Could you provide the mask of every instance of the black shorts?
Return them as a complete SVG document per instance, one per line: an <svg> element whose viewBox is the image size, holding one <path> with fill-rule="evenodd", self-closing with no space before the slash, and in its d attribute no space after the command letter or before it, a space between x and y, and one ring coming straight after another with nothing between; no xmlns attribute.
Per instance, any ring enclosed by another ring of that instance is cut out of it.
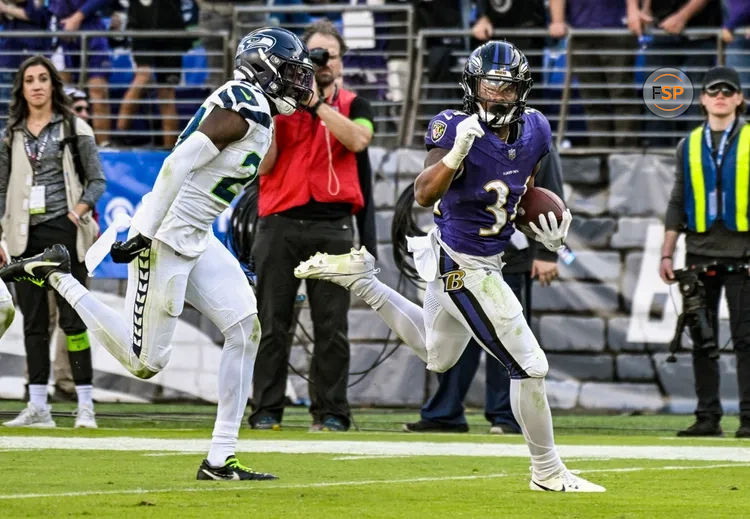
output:
<svg viewBox="0 0 750 519"><path fill-rule="evenodd" d="M191 44L191 40L175 39L140 39L134 39L132 48L133 58L137 66L148 66L154 69L156 82L162 84L177 85L180 81L182 62L182 56Z"/></svg>

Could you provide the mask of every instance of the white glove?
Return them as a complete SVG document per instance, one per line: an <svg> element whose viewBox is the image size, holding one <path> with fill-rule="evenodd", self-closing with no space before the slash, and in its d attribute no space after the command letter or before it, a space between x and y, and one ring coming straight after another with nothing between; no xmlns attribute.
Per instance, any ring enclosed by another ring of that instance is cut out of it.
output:
<svg viewBox="0 0 750 519"><path fill-rule="evenodd" d="M456 129L456 135L452 149L442 159L443 163L448 167L455 170L459 169L463 160L467 156L476 137L482 137L485 132L481 127L478 120L478 114L474 114L457 124Z"/></svg>
<svg viewBox="0 0 750 519"><path fill-rule="evenodd" d="M541 213L538 217L541 229L532 222L529 222L529 226L536 235L535 239L546 247L550 251L555 252L562 247L567 235L572 218L571 212L567 209L563 212L561 224L558 227L557 219L552 211L548 212L547 216Z"/></svg>

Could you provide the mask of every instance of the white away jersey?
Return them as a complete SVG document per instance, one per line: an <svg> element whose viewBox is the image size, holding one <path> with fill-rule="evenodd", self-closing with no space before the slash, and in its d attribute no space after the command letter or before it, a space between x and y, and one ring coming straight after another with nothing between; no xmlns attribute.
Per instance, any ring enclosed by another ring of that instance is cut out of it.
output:
<svg viewBox="0 0 750 519"><path fill-rule="evenodd" d="M211 94L198 110L178 139L177 146L198 128L201 121L216 107L232 110L243 116L250 128L242 139L232 143L222 150L219 155L202 168L191 170L173 200L164 218L153 237L169 245L176 251L188 257L196 257L206 249L212 224L218 215L226 209L237 194L256 177L259 164L270 146L273 129L273 122L268 103L262 92L256 86L240 81L233 80L226 83ZM156 189L147 195L140 210L148 210L151 204L163 203L165 196L160 197ZM169 175L163 168L159 175Z"/></svg>

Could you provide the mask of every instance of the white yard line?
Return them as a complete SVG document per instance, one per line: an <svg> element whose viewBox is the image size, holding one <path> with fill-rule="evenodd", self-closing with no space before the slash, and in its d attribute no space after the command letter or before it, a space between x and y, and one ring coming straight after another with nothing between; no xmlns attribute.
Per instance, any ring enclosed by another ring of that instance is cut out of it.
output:
<svg viewBox="0 0 750 519"><path fill-rule="evenodd" d="M508 477L528 477L528 472L512 474L502 473L483 475L430 477L399 479L348 481L320 483L288 484L278 484L271 482L256 482L239 485L227 483L213 486L209 483L205 486L180 488L146 489L137 488L133 489L50 493L9 494L0 494L0 500L78 497L110 495L119 495L208 492L229 491L252 491L255 495L260 491L271 491L279 489L301 489L335 487L404 484L444 481L457 481L494 479ZM607 473L647 471L692 470L704 470L749 465L748 464L724 464L689 466L637 467L602 469L597 469L574 471L576 473Z"/></svg>
<svg viewBox="0 0 750 519"><path fill-rule="evenodd" d="M459 456L482 457L528 457L528 449L524 444L438 442L380 441L347 441L239 440L236 452L245 453L268 453L357 455L376 456ZM0 436L0 449L52 449L141 451L199 453L207 452L210 440L141 438L127 437L85 438L18 436ZM557 445L562 458L681 460L725 461L750 462L750 449L741 447L691 446L639 446Z"/></svg>

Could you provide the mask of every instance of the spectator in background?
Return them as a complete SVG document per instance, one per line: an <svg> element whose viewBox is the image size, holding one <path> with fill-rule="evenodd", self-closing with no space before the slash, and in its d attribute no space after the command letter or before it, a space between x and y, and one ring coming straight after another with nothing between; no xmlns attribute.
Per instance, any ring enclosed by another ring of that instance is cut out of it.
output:
<svg viewBox="0 0 750 519"><path fill-rule="evenodd" d="M163 147L170 149L174 146L179 132L179 119L175 102L175 87L180 81L182 61L182 55L190 46L190 40L170 38L134 37L132 46L133 56L136 66L135 75L121 102L117 124L117 131L128 131L132 119L138 117L139 107L137 103L148 83L155 79L161 125ZM128 28L134 30L185 30L185 24L181 10L181 0L161 0L157 2L138 0L130 0L128 12Z"/></svg>
<svg viewBox="0 0 750 519"><path fill-rule="evenodd" d="M631 146L636 145L635 134L639 125L635 118L640 111L638 105L621 103L641 98L640 91L637 97L633 88L634 77L633 70L637 40L631 36L576 36L572 44L571 56L573 72L578 78L588 131L601 134L590 136L588 145L596 147ZM626 9L625 0L611 0L605 3L598 0L549 0L550 22L548 29L550 36L558 39L566 36L568 27L586 29L623 28ZM584 68L597 70L586 72L575 70ZM594 84L601 85L591 88L587 87Z"/></svg>
<svg viewBox="0 0 750 519"><path fill-rule="evenodd" d="M259 218L252 250L256 268L259 311L262 332L255 369L250 426L259 429L278 429L282 419L291 342L288 337L299 280L293 276L294 267L317 250L338 254L349 251L353 244L352 215L356 215L361 243L376 251L371 179L367 150L373 133L372 112L368 101L339 86L343 72L342 56L346 49L343 39L330 21L323 19L308 26L302 37L316 60L314 93L308 104L308 112L299 111L289 117L275 116L274 141L259 168L260 180L258 210ZM347 393L349 364L348 313L350 298L347 290L327 282L313 281L306 284L314 330L314 345L309 388L314 430L346 431L351 424Z"/></svg>
<svg viewBox="0 0 750 519"><path fill-rule="evenodd" d="M457 363L446 372L437 374L439 385L437 391L421 409L419 422L403 424L406 432L467 432L469 428L464 413L463 403L478 368L482 349L472 338ZM503 278L520 302L527 322L531 325L531 293L532 279L537 278L542 286L547 285L557 277L557 254L542 247L534 240L530 241L517 229L503 256ZM485 384L485 417L491 424L489 432L493 434L518 434L522 431L513 414L510 403L510 376L508 371L494 356L486 355L485 362L486 373ZM541 161L541 166L534 179L534 185L549 189L562 198L562 169L557 151L553 148Z"/></svg>
<svg viewBox="0 0 750 519"><path fill-rule="evenodd" d="M88 96L84 90L72 87L65 88L65 92L71 101L70 107L74 114L88 124L90 124L90 108Z"/></svg>
<svg viewBox="0 0 750 519"><path fill-rule="evenodd" d="M737 28L750 26L750 3L746 0L723 0L725 18L722 27L722 39L727 44L726 53L726 62L727 66L734 68L739 72L741 82L745 89L745 94L750 95L750 49L750 28L746 28L743 34L733 34Z"/></svg>
<svg viewBox="0 0 750 519"><path fill-rule="evenodd" d="M719 0L627 0L627 27L640 38L650 27L663 29L668 35L653 35L647 47L645 67L649 72L661 67L672 67L685 70L695 86L702 83L702 71L710 68L716 61L716 35L703 37L685 36L682 32L687 28L719 28L721 21L721 9ZM660 136L657 134L667 132L684 133L688 131L691 124L685 117L666 120L649 115L646 122L644 139L642 144L646 146L674 146L679 138L675 136Z"/></svg>
<svg viewBox="0 0 750 519"><path fill-rule="evenodd" d="M96 238L99 229L90 212L106 186L91 127L71 113L59 73L47 58L36 56L28 59L21 65L13 85L9 119L0 150L0 212L3 216L2 229L11 256L33 255L56 243L62 243L71 253L72 271L79 281L85 282L87 274L83 261L87 250ZM54 427L47 401L47 385L50 368L49 345L49 312L46 288L19 282L16 286L18 305L24 316L24 335L29 377L29 404L16 419L6 422L6 426ZM92 396L92 370L90 344L84 323L68 303L58 295L59 323L64 332L78 400L75 427L96 427ZM76 135L72 145L63 144L64 137Z"/></svg>
<svg viewBox="0 0 750 519"><path fill-rule="evenodd" d="M532 36L504 35L500 29L544 29L546 25L546 14L544 0L506 0L499 2L495 0L477 0L477 19L472 28L472 36L477 41L472 43L472 47L492 39L494 32L499 30L499 37L510 41L519 48L524 49L532 72L532 78L536 84L541 85L543 54L546 39L542 36Z"/></svg>
<svg viewBox="0 0 750 519"><path fill-rule="evenodd" d="M49 27L50 15L43 0L0 0L0 21L3 31L21 31L44 30ZM51 38L29 37L0 37L0 69L16 70L24 59L31 55L48 52L51 48ZM4 85L12 83L14 72L0 72L0 99L9 99L9 90ZM3 102L0 106L0 114L5 115L7 111L7 105Z"/></svg>
<svg viewBox="0 0 750 519"><path fill-rule="evenodd" d="M107 77L110 67L109 43L106 37L99 36L87 39L88 53L86 68L87 87L90 96L93 114L92 121L97 143L105 145L109 142L110 122L110 108L108 102L108 84ZM54 16L53 31L106 30L103 20L96 12L110 4L111 0L48 0L49 9ZM81 44L79 37L59 38L65 72L62 77L69 83L73 82L82 66L80 58Z"/></svg>
<svg viewBox="0 0 750 519"><path fill-rule="evenodd" d="M718 320L720 298L723 290L729 311L731 336L736 358L736 372L739 394L740 426L735 435L739 438L750 438L750 287L749 272L745 268L750 260L750 235L748 203L748 172L750 128L742 116L747 108L737 72L730 67L714 67L705 74L699 101L705 120L677 145L675 178L665 218L665 232L661 251L660 276L665 283L676 283L673 257L679 235L684 231L686 248L685 265L689 267L715 266L715 272L698 273L705 290L704 301L714 340L707 340L700 326L689 326L693 342L692 357L697 401L695 422L686 429L678 432L678 436L722 436L721 419ZM728 270L726 266L743 265L740 269Z"/></svg>
<svg viewBox="0 0 750 519"><path fill-rule="evenodd" d="M260 13L250 15L246 14L239 20L235 20L233 16L233 7L246 7L253 6L260 7L266 4L265 0L197 0L199 8L199 29L217 34L220 30L228 33L230 45L234 41L232 32L235 21L242 21L243 25L254 22L257 27L264 25L265 15ZM205 49L207 54L207 61L209 69L208 84L212 87L217 87L225 82L228 72L233 68L233 64L227 62L227 51L220 38L202 38L202 45Z"/></svg>
<svg viewBox="0 0 750 519"><path fill-rule="evenodd" d="M50 336L54 344L55 352L52 368L52 374L54 385L54 398L61 400L76 401L75 385L69 359L66 336L57 324L59 317L55 293L51 290L48 294L48 300L50 320ZM64 91L71 102L70 108L74 114L88 124L90 124L90 119L88 97L84 91L73 87L66 87Z"/></svg>

